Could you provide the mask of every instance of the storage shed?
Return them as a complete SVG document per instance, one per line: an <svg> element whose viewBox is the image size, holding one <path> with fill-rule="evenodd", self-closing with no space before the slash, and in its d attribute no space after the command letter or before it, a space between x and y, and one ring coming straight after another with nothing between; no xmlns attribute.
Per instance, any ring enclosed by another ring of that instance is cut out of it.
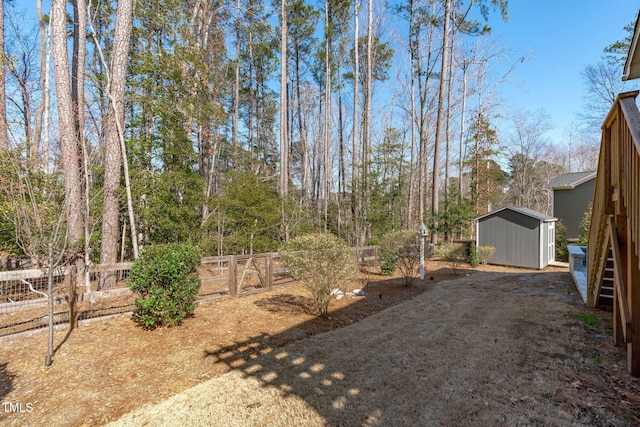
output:
<svg viewBox="0 0 640 427"><path fill-rule="evenodd" d="M476 219L477 223L476 242L477 246L495 246L495 252L488 262L492 264L538 269L542 269L555 259L555 226L556 218L526 208L516 207L506 207L487 214Z"/></svg>
<svg viewBox="0 0 640 427"><path fill-rule="evenodd" d="M580 232L579 228L584 215L593 199L594 195L596 172L594 171L561 174L552 179L549 184L553 191L552 215L565 224L567 237L570 241L578 239Z"/></svg>

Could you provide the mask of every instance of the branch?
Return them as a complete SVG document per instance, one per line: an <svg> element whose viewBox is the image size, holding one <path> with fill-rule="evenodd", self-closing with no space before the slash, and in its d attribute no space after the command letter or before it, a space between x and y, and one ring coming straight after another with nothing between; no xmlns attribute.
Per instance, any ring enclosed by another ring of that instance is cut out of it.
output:
<svg viewBox="0 0 640 427"><path fill-rule="evenodd" d="M37 294L43 295L45 298L49 298L49 295L46 293L36 290L30 282L26 280L22 279L20 279L20 281L28 285L29 289L33 292Z"/></svg>

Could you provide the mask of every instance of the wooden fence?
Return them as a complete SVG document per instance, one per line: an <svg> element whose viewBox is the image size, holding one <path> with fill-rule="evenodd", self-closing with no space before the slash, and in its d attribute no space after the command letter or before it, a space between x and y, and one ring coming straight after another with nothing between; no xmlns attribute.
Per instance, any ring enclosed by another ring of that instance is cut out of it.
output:
<svg viewBox="0 0 640 427"><path fill-rule="evenodd" d="M134 296L126 285L129 271L133 263L124 263L93 265L84 270L73 267L58 268L54 272L54 324L68 324L70 303L75 293L75 310L80 321L87 319L130 312L134 307ZM202 284L197 300L203 301L227 297L236 297L262 291L293 282L287 270L281 263L279 254L274 253L251 255L235 255L215 257L204 257L198 269ZM45 327L48 321L47 306L48 271L44 269L32 269L0 272L0 336L3 336ZM360 267L377 265L377 247L370 246L353 248ZM72 289L70 285L78 273L84 275L84 286ZM109 288L103 284L113 282L99 280L106 273L113 273L117 278Z"/></svg>

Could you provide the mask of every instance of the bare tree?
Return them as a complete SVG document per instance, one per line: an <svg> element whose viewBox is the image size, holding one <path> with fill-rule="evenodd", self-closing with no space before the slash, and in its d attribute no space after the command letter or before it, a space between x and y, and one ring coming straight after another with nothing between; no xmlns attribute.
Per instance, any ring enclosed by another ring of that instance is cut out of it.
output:
<svg viewBox="0 0 640 427"><path fill-rule="evenodd" d="M287 79L288 75L287 66L287 54L288 48L287 41L288 37L287 22L287 0L281 0L281 39L280 43L281 55L281 74L280 82L281 86L280 101L280 161L281 165L280 178L280 194L283 205L288 193L289 167L288 121L288 102Z"/></svg>
<svg viewBox="0 0 640 427"><path fill-rule="evenodd" d="M621 68L618 63L603 60L594 65L587 65L581 72L585 87L585 102L583 111L579 114L579 118L586 123L592 132L599 133L600 127L606 115L614 103L617 96L620 92L623 92L626 85L621 79Z"/></svg>
<svg viewBox="0 0 640 427"><path fill-rule="evenodd" d="M49 144L48 121L50 105L49 87L50 69L50 56L51 52L50 37L50 32L47 28L44 15L42 11L42 0L37 0L36 5L39 29L40 82L42 93L42 98L37 110L35 118L34 141L32 142L36 145L43 143L43 151L42 166L45 171L49 171Z"/></svg>
<svg viewBox="0 0 640 427"><path fill-rule="evenodd" d="M0 0L0 151L6 150L8 147L8 134L6 108L6 89L5 85L6 79L6 61L4 34L4 0Z"/></svg>
<svg viewBox="0 0 640 427"><path fill-rule="evenodd" d="M441 68L438 95L438 103L434 149L432 184L432 202L431 211L434 218L437 218L439 210L440 172L440 152L445 126L446 112L445 114L446 94L446 90L448 82L448 75L446 71L448 68L449 57L451 52L449 45L450 41L450 34L449 29L452 10L452 5L451 0L445 0L444 25L441 55ZM431 238L432 243L437 243L438 238L436 230L437 228L437 223Z"/></svg>
<svg viewBox="0 0 640 427"><path fill-rule="evenodd" d="M543 109L534 112L524 111L519 111L512 115L511 120L513 126L509 138L510 142L507 149L510 155L511 177L510 191L512 200L516 205L529 208L538 211L547 211L547 183L541 171L546 160L546 154L551 144L545 134L553 128L551 117Z"/></svg>
<svg viewBox="0 0 640 427"><path fill-rule="evenodd" d="M374 61L373 12L373 0L368 0L367 42L366 66L364 102L364 119L362 149L363 180L364 194L363 212L362 213L364 219L363 224L362 234L359 240L359 244L363 244L366 239L369 232L370 226L367 220L369 207L371 200L371 146L371 129L372 125L371 121L373 74Z"/></svg>
<svg viewBox="0 0 640 427"><path fill-rule="evenodd" d="M358 183L358 171L359 123L358 117L359 117L359 63L359 25L358 18L360 3L358 0L354 0L354 33L353 37L354 53L354 65L353 72L354 76L353 83L353 97L352 152L351 177L351 202L352 216L356 230L359 229L360 221L360 208L359 210L360 198L356 198L356 190Z"/></svg>
<svg viewBox="0 0 640 427"><path fill-rule="evenodd" d="M54 288L54 277L57 268L74 262L78 248L72 242L78 240L70 236L71 227L67 223L69 216L59 214L70 210L59 178L59 174L49 174L36 171L37 159L24 159L7 150L2 155L0 160L4 174L0 179L0 187L5 198L6 205L1 209L6 220L13 224L16 242L24 253L40 268L47 268L47 292L35 288L31 282L25 281L31 291L47 298L48 304L48 348L45 360L45 366L51 365L54 352L54 300L57 289ZM69 302L69 333L73 330L75 319L74 279L72 273L69 281L71 298Z"/></svg>
<svg viewBox="0 0 640 427"><path fill-rule="evenodd" d="M5 113L10 117L20 117L10 131L15 142L23 143L26 154L36 160L38 156L39 144L35 137L34 122L34 107L37 102L39 88L34 84L36 79L38 52L36 45L36 34L32 29L14 8L10 7L6 16L5 31L5 37L7 41L5 48L5 55L12 60L7 63L8 79L4 84L8 82L11 89L7 90L6 99L8 104L5 108ZM23 134L18 134L18 122ZM33 162L34 167L38 166L38 162Z"/></svg>
<svg viewBox="0 0 640 427"><path fill-rule="evenodd" d="M325 104L324 127L324 172L323 191L324 195L323 202L324 232L328 231L328 206L330 197L331 173L331 159L330 155L331 135L330 121L331 119L331 55L331 43L330 14L330 0L325 0L325 92Z"/></svg>

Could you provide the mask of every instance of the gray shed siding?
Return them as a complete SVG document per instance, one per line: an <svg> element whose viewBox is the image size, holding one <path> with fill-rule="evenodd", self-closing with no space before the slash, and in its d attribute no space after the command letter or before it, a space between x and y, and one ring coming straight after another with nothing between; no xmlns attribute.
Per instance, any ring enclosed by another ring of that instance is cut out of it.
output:
<svg viewBox="0 0 640 427"><path fill-rule="evenodd" d="M587 211L589 203L593 201L595 185L595 178L575 187L575 189L559 190L553 190L553 211L552 215L565 225L567 233L567 238L576 240L579 236L579 228L583 215Z"/></svg>
<svg viewBox="0 0 640 427"><path fill-rule="evenodd" d="M540 235L542 222L537 219L506 209L478 220L478 246L494 246L496 250L489 263L495 264L522 267L536 269L542 268L547 265L540 265Z"/></svg>

